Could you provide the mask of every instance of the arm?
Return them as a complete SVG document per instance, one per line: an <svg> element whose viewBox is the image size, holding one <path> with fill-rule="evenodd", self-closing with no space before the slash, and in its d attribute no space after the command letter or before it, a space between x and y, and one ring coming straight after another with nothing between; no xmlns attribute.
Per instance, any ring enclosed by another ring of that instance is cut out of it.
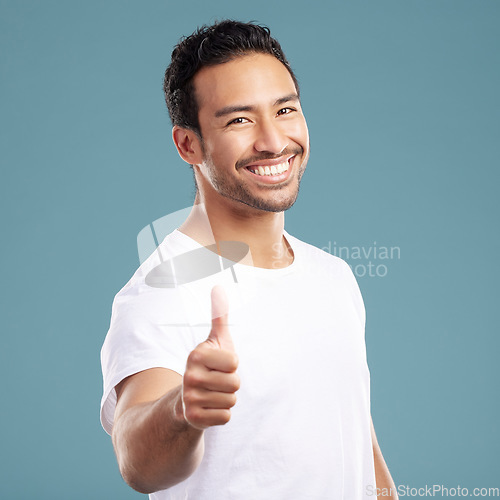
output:
<svg viewBox="0 0 500 500"><path fill-rule="evenodd" d="M236 402L235 392L239 389L239 380L236 372L237 360L227 326L227 315L220 316L216 314L209 337L192 351L188 357L184 377L170 370L163 368L149 369L126 378L116 387L117 401L112 438L121 474L126 482L133 488L142 493L149 493L170 487L185 479L195 471L203 456L203 430L209 426L226 424L230 417L230 409ZM212 293L212 302L223 299L216 293Z"/></svg>
<svg viewBox="0 0 500 500"><path fill-rule="evenodd" d="M386 498L390 498L394 500L398 500L397 489L386 464L377 440L372 419L371 421L371 432L374 460L376 484L378 494L377 499Z"/></svg>
<svg viewBox="0 0 500 500"><path fill-rule="evenodd" d="M173 485L189 476L197 467L203 456L203 431L190 426L184 418L182 407L182 376L172 371L160 368L154 368L134 375L121 382L116 388L118 400L115 415L112 438L121 474L126 482L133 488L142 493L150 493Z"/></svg>

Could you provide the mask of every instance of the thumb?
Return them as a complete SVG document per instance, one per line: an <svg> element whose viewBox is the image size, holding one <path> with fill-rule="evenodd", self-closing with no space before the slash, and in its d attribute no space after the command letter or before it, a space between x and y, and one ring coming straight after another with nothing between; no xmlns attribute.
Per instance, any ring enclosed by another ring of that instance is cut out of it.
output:
<svg viewBox="0 0 500 500"><path fill-rule="evenodd" d="M214 287L211 292L212 325L212 328L207 340L211 341L221 348L234 351L234 347L228 326L228 300L223 287L219 285Z"/></svg>

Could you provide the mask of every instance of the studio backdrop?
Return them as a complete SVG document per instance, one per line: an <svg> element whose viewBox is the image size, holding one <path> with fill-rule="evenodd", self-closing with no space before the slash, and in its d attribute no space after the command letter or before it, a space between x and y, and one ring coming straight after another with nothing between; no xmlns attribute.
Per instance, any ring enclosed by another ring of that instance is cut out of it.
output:
<svg viewBox="0 0 500 500"><path fill-rule="evenodd" d="M174 44L197 27L224 18L264 23L281 43L300 82L303 109L308 122L312 153L296 205L286 215L286 230L292 234L346 260L357 277L367 310L367 352L371 375L372 415L383 452L401 496L426 497L432 487L436 497L449 496L460 488L486 496L499 496L499 344L498 307L499 263L500 3L494 0L350 0L269 2L137 0L71 1L0 0L1 253L1 437L0 498L21 500L140 499L120 478L110 439L101 428L98 414L102 388L99 353L109 325L112 300L140 263L136 237L147 224L192 205L194 192L191 170L178 156L171 139L171 127L162 93L162 79Z"/></svg>

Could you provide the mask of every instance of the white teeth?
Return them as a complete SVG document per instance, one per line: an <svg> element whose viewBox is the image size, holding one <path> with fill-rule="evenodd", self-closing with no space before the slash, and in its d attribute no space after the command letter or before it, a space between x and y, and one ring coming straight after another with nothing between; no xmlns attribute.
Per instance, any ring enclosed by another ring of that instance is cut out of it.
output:
<svg viewBox="0 0 500 500"><path fill-rule="evenodd" d="M269 166L261 166L250 168L250 171L257 175L265 176L282 174L282 173L287 171L289 167L288 160L280 164Z"/></svg>

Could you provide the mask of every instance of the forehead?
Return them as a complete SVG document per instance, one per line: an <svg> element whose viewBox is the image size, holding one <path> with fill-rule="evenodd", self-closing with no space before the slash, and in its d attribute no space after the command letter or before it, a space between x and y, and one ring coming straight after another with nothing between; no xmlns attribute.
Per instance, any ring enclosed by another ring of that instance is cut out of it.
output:
<svg viewBox="0 0 500 500"><path fill-rule="evenodd" d="M205 111L213 111L226 106L237 105L249 105L256 106L268 104L283 96L296 93L296 89L290 74L284 65L272 55L266 54L248 54L237 58L229 62L203 68L197 72L193 79L195 93L200 112Z"/></svg>

